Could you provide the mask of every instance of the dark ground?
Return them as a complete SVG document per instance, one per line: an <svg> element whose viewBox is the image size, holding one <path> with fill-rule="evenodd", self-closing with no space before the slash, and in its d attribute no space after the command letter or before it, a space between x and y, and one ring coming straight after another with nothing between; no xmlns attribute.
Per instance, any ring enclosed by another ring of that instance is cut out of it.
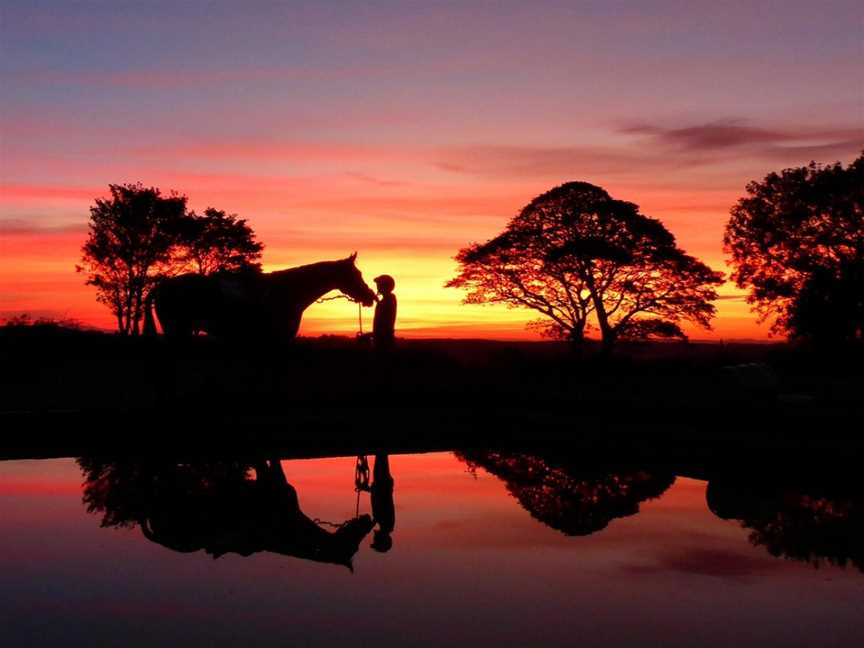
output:
<svg viewBox="0 0 864 648"><path fill-rule="evenodd" d="M857 449L864 446L864 354L861 350L821 351L782 344L623 344L610 359L591 346L578 356L565 344L536 342L509 343L477 340L402 340L393 354L383 356L349 338L313 338L278 347L255 341L236 345L203 336L179 344L163 339L132 339L53 326L0 327L0 456L77 455L94 448L130 448L138 452L209 448L229 451L272 444L298 455L326 453L385 444L393 450L443 449L481 443L560 444L576 447L638 446L643 452L680 452L692 457L698 448L744 447Z"/></svg>

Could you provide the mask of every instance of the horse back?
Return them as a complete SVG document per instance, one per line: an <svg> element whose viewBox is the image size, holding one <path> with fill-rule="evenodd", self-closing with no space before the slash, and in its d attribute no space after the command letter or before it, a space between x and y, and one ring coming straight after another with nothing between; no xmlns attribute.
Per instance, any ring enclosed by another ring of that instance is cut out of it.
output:
<svg viewBox="0 0 864 648"><path fill-rule="evenodd" d="M292 300L279 293L265 275L253 273L220 273L207 276L189 273L166 279L160 284L155 301L156 312L166 335L190 335L196 331L204 331L209 334L233 337L254 336L279 336L287 332L289 337L293 337L299 325L299 313L294 313Z"/></svg>

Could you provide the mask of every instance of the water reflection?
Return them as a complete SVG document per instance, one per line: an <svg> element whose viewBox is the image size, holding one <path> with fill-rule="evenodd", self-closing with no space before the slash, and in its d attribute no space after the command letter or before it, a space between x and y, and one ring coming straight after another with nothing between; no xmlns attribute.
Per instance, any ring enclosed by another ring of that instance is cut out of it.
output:
<svg viewBox="0 0 864 648"><path fill-rule="evenodd" d="M394 481L388 454L377 454L371 469L365 456L358 457L354 467L358 503L355 515L341 522L325 522L303 513L296 488L287 480L281 460L167 462L81 458L78 462L85 476L83 499L88 511L102 515L102 526L138 527L147 539L178 552L204 551L216 558L230 552L244 557L264 551L352 568L352 560L363 540L374 530L370 548L381 553L391 550L395 525ZM706 490L707 507L720 519L741 521L753 545L763 547L772 555L816 564L853 565L864 572L864 490L855 484L820 481L818 487L732 472L711 476ZM564 456L505 451L473 450L454 453L473 470L480 468L503 482L507 490L535 520L568 536L586 536L603 530L614 520L638 514L642 503L662 496L675 483L675 474L666 467L636 467L592 468ZM359 514L360 494L368 492L372 515Z"/></svg>
<svg viewBox="0 0 864 648"><path fill-rule="evenodd" d="M729 646L734 645L863 646L861 548L860 517L861 487L790 467L784 460L706 463L645 461L606 452L603 469L585 453L567 456L544 449L520 453L499 451L461 453L477 468L471 476L464 461L444 453L367 457L358 511L352 457L309 460L262 457L245 461L105 460L10 462L0 467L0 620L4 645L229 645L414 644L428 638L445 645L572 645L575 636L585 645ZM675 482L659 497L651 500L676 474ZM555 528L587 533L576 538ZM827 565L819 571L801 559ZM776 476L753 475L771 468ZM93 514L84 513L82 493Z"/></svg>
<svg viewBox="0 0 864 648"><path fill-rule="evenodd" d="M394 480L390 472L389 457L385 454L378 454L375 458L373 473L373 481L371 487L371 504L374 521L377 526L374 533L374 539L370 547L379 552L388 552L392 547L393 542L392 536L395 526L395 505L393 496L394 488Z"/></svg>
<svg viewBox="0 0 864 648"><path fill-rule="evenodd" d="M864 572L864 494L860 485L852 483L791 484L755 478L737 478L726 476L709 480L706 496L709 509L720 518L739 520L744 527L750 530L749 540L753 545L764 547L771 555L818 565L825 563L838 566L851 564Z"/></svg>
<svg viewBox="0 0 864 648"><path fill-rule="evenodd" d="M674 482L676 477L668 472L643 470L590 471L580 470L560 459L522 453L479 451L456 453L472 467L479 466L503 481L508 490L535 519L567 535L583 536L602 530L614 519L638 514L640 502L661 496Z"/></svg>
<svg viewBox="0 0 864 648"><path fill-rule="evenodd" d="M343 565L349 568L362 540L372 530L374 523L370 515L357 515L339 524L322 523L309 517L301 510L297 490L288 482L279 459L260 460L249 463L226 461L205 461L178 463L151 461L107 461L83 457L79 462L85 477L83 499L88 511L102 515L102 526L138 526L147 539L178 552L194 552L202 550L216 558L228 553L247 556L264 551L325 563ZM332 532L323 526L336 527Z"/></svg>

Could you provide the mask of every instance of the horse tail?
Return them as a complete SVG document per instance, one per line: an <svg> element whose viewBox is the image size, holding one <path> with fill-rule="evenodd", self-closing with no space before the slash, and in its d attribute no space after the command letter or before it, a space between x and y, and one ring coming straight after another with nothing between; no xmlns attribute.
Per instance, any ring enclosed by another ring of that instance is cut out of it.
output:
<svg viewBox="0 0 864 648"><path fill-rule="evenodd" d="M144 318L143 335L145 336L152 337L157 335L157 331L153 314L153 301L156 297L159 289L159 284L152 289L150 291L145 299L144 308Z"/></svg>

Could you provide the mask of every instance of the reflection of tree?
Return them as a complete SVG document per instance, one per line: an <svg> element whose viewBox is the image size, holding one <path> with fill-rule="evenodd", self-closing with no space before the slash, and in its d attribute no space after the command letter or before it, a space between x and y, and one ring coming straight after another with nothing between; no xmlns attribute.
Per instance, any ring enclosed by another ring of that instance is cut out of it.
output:
<svg viewBox="0 0 864 648"><path fill-rule="evenodd" d="M862 513L863 500L859 490L840 492L835 489L788 487L762 483L733 483L713 479L709 484L707 494L709 508L721 518L740 520L743 526L751 531L749 538L754 545L764 547L771 555L810 563L816 565L825 562L832 565L845 566L850 562L864 572L864 517Z"/></svg>
<svg viewBox="0 0 864 648"><path fill-rule="evenodd" d="M83 499L88 511L102 514L102 526L139 526L147 539L176 551L191 552L202 550L216 558L228 552L248 556L262 550L318 561L349 566L359 544L372 528L371 518L367 515L348 520L334 532L325 530L301 511L296 491L287 481L279 460L259 461L252 464L237 462L192 462L188 463L127 461L106 461L84 458L79 460L85 479Z"/></svg>
<svg viewBox="0 0 864 648"><path fill-rule="evenodd" d="M627 470L612 472L594 472L578 471L540 456L517 453L470 451L457 454L472 467L480 466L504 481L508 490L531 515L543 523L568 535L587 535L605 528L613 519L638 513L641 502L661 495L674 481L674 475L652 473L641 470Z"/></svg>

